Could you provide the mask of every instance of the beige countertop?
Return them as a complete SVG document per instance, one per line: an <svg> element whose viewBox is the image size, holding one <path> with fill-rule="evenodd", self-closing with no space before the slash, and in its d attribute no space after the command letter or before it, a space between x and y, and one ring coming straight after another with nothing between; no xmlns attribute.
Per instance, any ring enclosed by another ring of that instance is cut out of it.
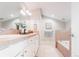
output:
<svg viewBox="0 0 79 59"><path fill-rule="evenodd" d="M33 33L26 34L22 34L12 35L0 35L1 36L0 39L0 45L7 45L10 44L8 45L13 44L24 40L26 39L20 39L23 38L27 38L28 39L36 35L38 35L38 33L37 32L33 32ZM3 36L3 37L2 38L2 36Z"/></svg>

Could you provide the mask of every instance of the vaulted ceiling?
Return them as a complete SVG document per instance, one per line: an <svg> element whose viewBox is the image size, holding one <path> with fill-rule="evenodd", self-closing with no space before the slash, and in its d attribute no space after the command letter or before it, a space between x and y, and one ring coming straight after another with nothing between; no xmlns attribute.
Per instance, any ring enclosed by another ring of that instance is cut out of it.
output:
<svg viewBox="0 0 79 59"><path fill-rule="evenodd" d="M19 2L0 2L0 18L9 18L11 14L14 14L16 17L18 15L22 7L23 4L28 10L31 10L35 8L41 8L42 10L42 14L47 15L53 17L51 16L55 16L59 18L65 18L70 19L71 14L70 16L71 6L71 5L68 1L67 3L65 2L39 2L41 3L35 2L23 2L25 3L21 2L23 3Z"/></svg>
<svg viewBox="0 0 79 59"><path fill-rule="evenodd" d="M37 2L33 3L35 2L28 2L30 3L25 3L29 9L40 8L41 8L44 15L53 16L55 16L59 18L65 18L70 19L71 13L71 3L69 2L43 2L37 3L39 2L35 3Z"/></svg>
<svg viewBox="0 0 79 59"><path fill-rule="evenodd" d="M7 2L0 2L0 18L5 18L10 17L11 14L17 14L19 12L20 8L20 3Z"/></svg>

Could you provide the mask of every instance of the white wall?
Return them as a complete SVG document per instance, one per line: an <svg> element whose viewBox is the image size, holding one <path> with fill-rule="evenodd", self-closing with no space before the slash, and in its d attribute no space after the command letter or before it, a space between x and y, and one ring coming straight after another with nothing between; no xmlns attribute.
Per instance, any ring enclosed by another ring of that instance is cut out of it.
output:
<svg viewBox="0 0 79 59"><path fill-rule="evenodd" d="M2 27L2 23L0 21L0 29Z"/></svg>
<svg viewBox="0 0 79 59"><path fill-rule="evenodd" d="M19 19L14 19L16 20L13 20L2 22L1 27L6 29L10 29L11 28L16 29L16 23L17 23ZM29 29L33 29L34 20L33 22L33 20L29 20L25 19L26 20L21 20L23 21L19 20L21 21L19 22L26 23L28 31Z"/></svg>
<svg viewBox="0 0 79 59"><path fill-rule="evenodd" d="M53 42L52 46L55 46L55 31L58 30L64 30L65 29L64 26L65 28L64 23L57 21L54 20L56 19L43 18L39 21L39 25L40 35L41 40L47 40L45 39L51 40L52 44ZM44 35L45 27L45 23L51 23L52 24L52 28L53 34L51 38L50 39L45 37Z"/></svg>
<svg viewBox="0 0 79 59"><path fill-rule="evenodd" d="M1 23L1 27L4 28L5 28L7 29L12 28L16 29L16 24L18 21L18 19L14 19L6 21L5 21Z"/></svg>
<svg viewBox="0 0 79 59"><path fill-rule="evenodd" d="M71 21L70 19L67 23L66 21L66 30L69 31L71 30Z"/></svg>
<svg viewBox="0 0 79 59"><path fill-rule="evenodd" d="M61 19L61 18L65 18L70 19L70 14L71 16L70 12L71 8L71 2L39 2L41 3L37 2L26 2L27 8L30 9L41 8L44 15L46 15L50 16L54 14L55 16Z"/></svg>
<svg viewBox="0 0 79 59"><path fill-rule="evenodd" d="M72 30L72 35L73 33L74 37L72 37L72 56L79 56L79 3L75 2L77 3L72 3L72 15L71 13L72 18L71 16L72 20L71 24Z"/></svg>

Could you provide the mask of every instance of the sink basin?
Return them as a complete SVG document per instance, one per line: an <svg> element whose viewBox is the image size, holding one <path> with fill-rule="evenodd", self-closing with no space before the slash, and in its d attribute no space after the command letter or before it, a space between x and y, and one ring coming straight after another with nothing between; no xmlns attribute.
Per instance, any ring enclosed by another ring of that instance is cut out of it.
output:
<svg viewBox="0 0 79 59"><path fill-rule="evenodd" d="M11 45L0 45L0 51L5 49L9 47Z"/></svg>
<svg viewBox="0 0 79 59"><path fill-rule="evenodd" d="M22 41L18 38L25 37L25 36L17 36L17 35L0 35L0 42L2 43L0 44L0 51L5 49L11 46L10 45L17 43L17 42ZM5 41L7 41L7 43ZM7 44L7 43L9 43ZM8 41L7 40L8 40Z"/></svg>
<svg viewBox="0 0 79 59"><path fill-rule="evenodd" d="M0 40L6 41L7 40L15 40L17 36L15 35L0 35ZM0 51L5 49L9 47L10 45L5 43L5 42L3 42L4 44L3 45L1 41L0 47Z"/></svg>

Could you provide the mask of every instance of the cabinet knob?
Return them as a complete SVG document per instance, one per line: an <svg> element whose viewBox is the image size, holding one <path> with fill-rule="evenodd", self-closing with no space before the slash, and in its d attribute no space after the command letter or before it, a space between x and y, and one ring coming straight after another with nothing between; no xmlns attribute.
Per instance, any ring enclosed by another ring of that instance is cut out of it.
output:
<svg viewBox="0 0 79 59"><path fill-rule="evenodd" d="M31 41L32 41L32 40L31 39Z"/></svg>
<svg viewBox="0 0 79 59"><path fill-rule="evenodd" d="M23 57L24 57L24 54L20 55Z"/></svg>
<svg viewBox="0 0 79 59"><path fill-rule="evenodd" d="M26 53L28 51L25 50L24 52Z"/></svg>
<svg viewBox="0 0 79 59"><path fill-rule="evenodd" d="M76 35L72 34L70 35L73 37Z"/></svg>

